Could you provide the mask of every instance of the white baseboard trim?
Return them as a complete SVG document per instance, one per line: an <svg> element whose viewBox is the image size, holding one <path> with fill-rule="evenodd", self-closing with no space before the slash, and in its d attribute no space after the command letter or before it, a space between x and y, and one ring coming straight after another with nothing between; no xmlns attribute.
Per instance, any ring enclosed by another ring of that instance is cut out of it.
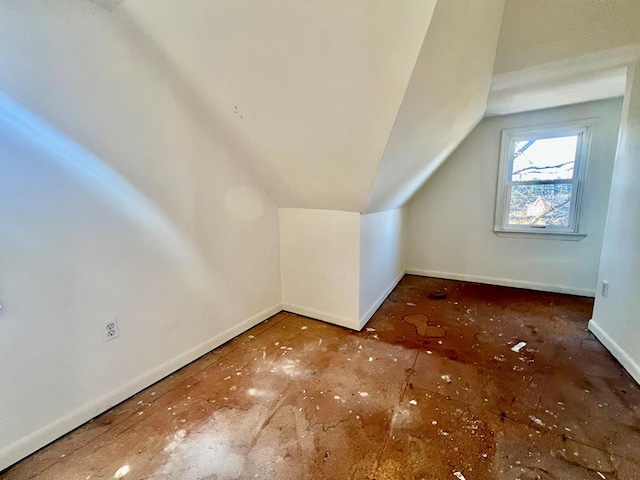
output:
<svg viewBox="0 0 640 480"><path fill-rule="evenodd" d="M406 271L407 274L430 277L471 282L526 289L549 292L575 295L589 297L595 297L596 294L595 289L588 289L524 281L520 280L481 276L421 269L409 268Z"/></svg>
<svg viewBox="0 0 640 480"><path fill-rule="evenodd" d="M620 346L616 341L599 326L595 320L591 319L588 324L588 328L605 347L619 362L635 380L636 382L640 384L640 364L635 360L624 350Z"/></svg>
<svg viewBox="0 0 640 480"><path fill-rule="evenodd" d="M357 319L358 318L353 318L344 317L333 314L315 309L295 304L283 302L282 309L285 311L301 315L333 324L354 330L359 331L361 328Z"/></svg>
<svg viewBox="0 0 640 480"><path fill-rule="evenodd" d="M191 349L169 360L98 399L88 403L11 444L0 449L0 471L8 467L46 445L151 385L254 326L281 311L283 305L277 304L258 313L227 330L211 338Z"/></svg>
<svg viewBox="0 0 640 480"><path fill-rule="evenodd" d="M405 274L404 269L389 285L382 293L370 308L361 317L359 322L360 330L363 328L378 309L401 280Z"/></svg>

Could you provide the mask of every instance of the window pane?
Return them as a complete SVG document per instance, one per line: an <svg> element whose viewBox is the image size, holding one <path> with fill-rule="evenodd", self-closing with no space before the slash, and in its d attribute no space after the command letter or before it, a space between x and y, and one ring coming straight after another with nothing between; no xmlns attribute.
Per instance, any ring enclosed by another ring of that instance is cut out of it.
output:
<svg viewBox="0 0 640 480"><path fill-rule="evenodd" d="M572 184L549 184L545 185L511 185L508 225L516 225L559 226L569 226L569 219L572 190Z"/></svg>
<svg viewBox="0 0 640 480"><path fill-rule="evenodd" d="M567 180L573 178L577 144L578 144L578 135L534 140L515 140L514 145L514 155L511 181L550 180L563 179Z"/></svg>

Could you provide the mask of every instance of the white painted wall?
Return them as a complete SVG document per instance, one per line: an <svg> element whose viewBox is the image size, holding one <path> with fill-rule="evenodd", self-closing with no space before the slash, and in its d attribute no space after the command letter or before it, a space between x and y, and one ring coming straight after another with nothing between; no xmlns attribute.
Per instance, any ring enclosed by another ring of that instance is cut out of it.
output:
<svg viewBox="0 0 640 480"><path fill-rule="evenodd" d="M107 12L91 2L75 0L48 2L9 0L0 3L0 278L0 325L0 470L280 309L279 248L277 207L233 157L233 149L197 107L197 98L169 71L113 22ZM117 317L121 338L103 344L101 326Z"/></svg>
<svg viewBox="0 0 640 480"><path fill-rule="evenodd" d="M404 251L406 232L406 212L401 209L366 215L349 212L309 209L280 209L281 268L283 309L357 330L362 328L402 277L404 273Z"/></svg>
<svg viewBox="0 0 640 480"><path fill-rule="evenodd" d="M224 122L237 145L238 155L280 207L327 209L362 212L437 0L282 0L274 1L254 0L232 1L193 0L127 0L115 10L116 16L170 61L185 81L202 94L203 106L210 114Z"/></svg>
<svg viewBox="0 0 640 480"><path fill-rule="evenodd" d="M411 201L408 207L409 229L407 271L412 273L553 291L592 295L595 289L621 110L621 99L613 99L567 107L485 119L473 131ZM580 241L497 237L493 230L501 129L554 123L585 118L594 118L591 154L588 163L580 230L588 235Z"/></svg>
<svg viewBox="0 0 640 480"><path fill-rule="evenodd" d="M405 267L406 208L402 208L373 214L364 215L360 217L360 285L359 291L360 299L359 307L360 327L364 326L403 276Z"/></svg>
<svg viewBox="0 0 640 480"><path fill-rule="evenodd" d="M398 114L363 213L369 213L391 209L404 205L477 123L483 117L490 85L504 2L503 0L471 0L457 1L443 0L438 2Z"/></svg>
<svg viewBox="0 0 640 480"><path fill-rule="evenodd" d="M598 286L605 280L610 283L608 297L603 297L599 287L590 328L636 380L640 383L640 300L639 290L640 284L640 217L638 213L640 206L640 65L636 64L629 69L618 148L613 177L612 186L598 278Z"/></svg>
<svg viewBox="0 0 640 480"><path fill-rule="evenodd" d="M609 1L587 0L506 0L494 70L496 74L515 71L536 65L545 64L640 42L640 3L636 0L613 0Z"/></svg>
<svg viewBox="0 0 640 480"><path fill-rule="evenodd" d="M309 209L286 209L280 209L280 222L281 268L283 309L359 330L359 248L360 214L350 212Z"/></svg>

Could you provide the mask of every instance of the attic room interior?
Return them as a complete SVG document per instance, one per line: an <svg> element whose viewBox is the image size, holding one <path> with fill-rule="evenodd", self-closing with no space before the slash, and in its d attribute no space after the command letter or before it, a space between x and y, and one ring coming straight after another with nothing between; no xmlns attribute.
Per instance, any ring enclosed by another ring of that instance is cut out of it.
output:
<svg viewBox="0 0 640 480"><path fill-rule="evenodd" d="M640 3L635 0L180 0L3 0L0 4L0 422L0 480L22 479L437 479L640 479Z"/></svg>

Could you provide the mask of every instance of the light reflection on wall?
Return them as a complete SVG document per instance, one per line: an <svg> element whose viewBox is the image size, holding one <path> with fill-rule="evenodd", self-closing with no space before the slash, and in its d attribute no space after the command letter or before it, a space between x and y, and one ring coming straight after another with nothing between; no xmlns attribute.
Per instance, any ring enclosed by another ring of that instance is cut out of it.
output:
<svg viewBox="0 0 640 480"><path fill-rule="evenodd" d="M190 275L198 274L201 280L207 277L205 265L195 245L181 234L163 211L125 179L93 154L4 94L0 92L0 138L5 137L7 141L18 142L37 152L78 181L80 185L107 208L126 218L136 228L144 231L145 237L153 242L154 247L161 247L164 254L170 256L182 269L186 269ZM12 236L17 234L3 227L0 231L1 236ZM12 158L7 161L30 161L20 158Z"/></svg>

